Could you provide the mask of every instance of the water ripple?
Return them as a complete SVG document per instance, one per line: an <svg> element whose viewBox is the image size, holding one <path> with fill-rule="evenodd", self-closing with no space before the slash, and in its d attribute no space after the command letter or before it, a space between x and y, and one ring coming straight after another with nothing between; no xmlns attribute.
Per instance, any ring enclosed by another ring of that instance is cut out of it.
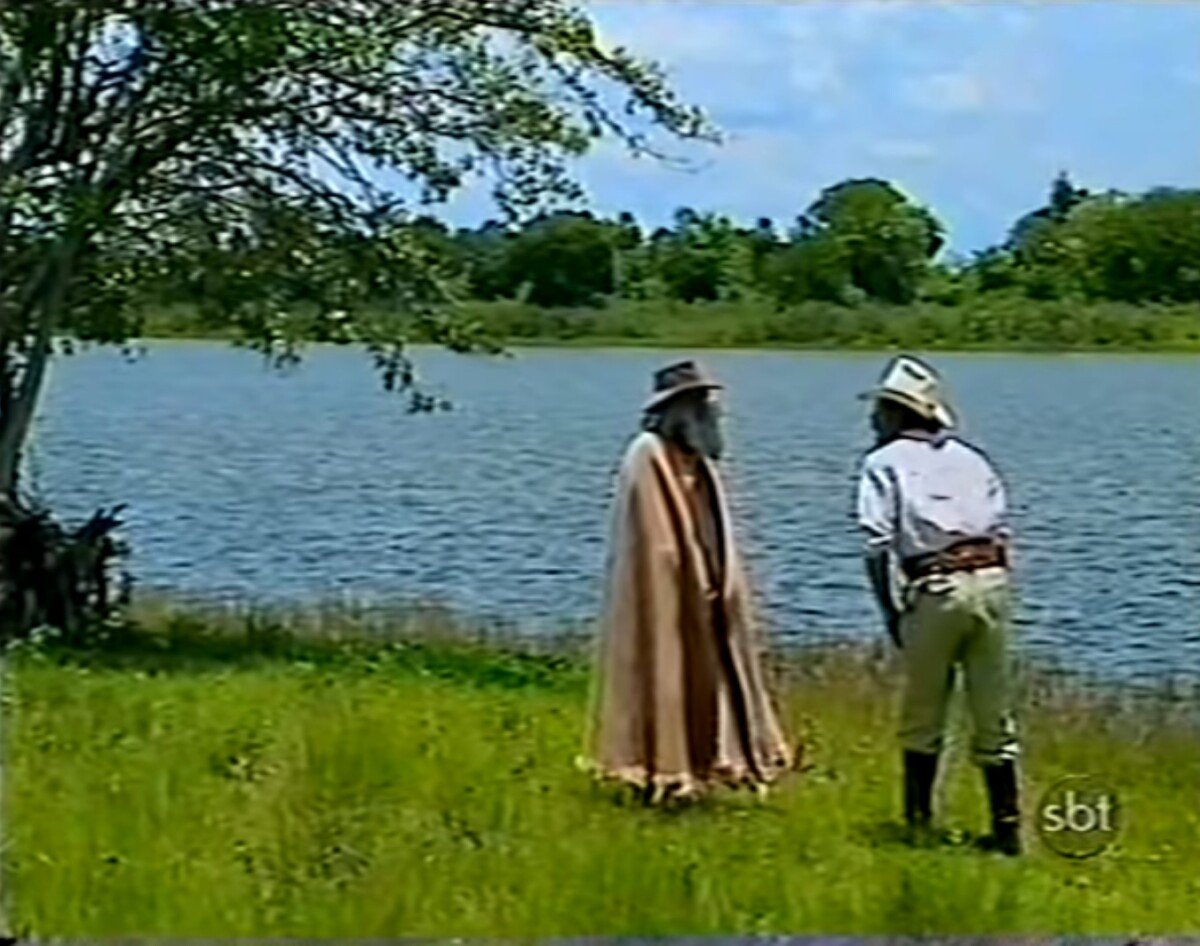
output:
<svg viewBox="0 0 1200 946"><path fill-rule="evenodd" d="M511 361L487 361L422 351L421 365L432 382L453 395L458 409L435 417L411 417L379 390L361 353L323 348L286 380L263 371L258 357L219 344L154 344L149 358L129 366L113 353L91 352L58 364L39 422L33 459L45 497L76 516L104 503L127 501L135 571L144 586L296 603L338 593L430 597L489 617L546 623L589 618L598 605L613 475L652 371L670 354L530 351ZM968 434L993 455L1009 482L1018 540L1019 629L1027 647L1089 672L1123 676L1200 677L1200 361L1169 358L940 357L969 423ZM728 384L730 458L727 469L738 528L767 618L775 632L787 638L878 635L877 615L864 587L852 513L855 467L869 435L856 393L875 380L880 358L832 355L710 353L701 356Z"/></svg>

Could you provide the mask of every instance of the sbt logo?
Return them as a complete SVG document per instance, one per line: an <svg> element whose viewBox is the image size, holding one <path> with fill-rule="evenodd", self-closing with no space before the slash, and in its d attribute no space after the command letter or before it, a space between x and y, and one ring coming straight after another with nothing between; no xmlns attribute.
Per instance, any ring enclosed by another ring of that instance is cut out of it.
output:
<svg viewBox="0 0 1200 946"><path fill-rule="evenodd" d="M1116 793L1093 776L1068 776L1053 784L1044 794L1038 809L1038 834L1049 848L1062 856L1077 859L1092 857L1104 851L1114 843L1120 830L1121 812Z"/></svg>

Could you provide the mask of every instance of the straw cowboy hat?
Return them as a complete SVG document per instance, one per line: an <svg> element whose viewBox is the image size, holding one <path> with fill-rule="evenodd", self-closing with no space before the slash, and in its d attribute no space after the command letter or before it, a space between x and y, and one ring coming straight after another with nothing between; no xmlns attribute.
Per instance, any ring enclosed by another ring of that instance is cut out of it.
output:
<svg viewBox="0 0 1200 946"><path fill-rule="evenodd" d="M956 415L951 407L940 375L930 366L911 356L902 355L897 357L887 366L877 386L861 395L864 399L893 401L911 409L921 416L936 421L946 427L954 427L957 423Z"/></svg>
<svg viewBox="0 0 1200 946"><path fill-rule="evenodd" d="M657 409L673 398L690 391L704 391L720 389L724 386L713 379L696 362L688 360L669 365L655 372L653 380L653 394L644 406L644 410L649 411Z"/></svg>

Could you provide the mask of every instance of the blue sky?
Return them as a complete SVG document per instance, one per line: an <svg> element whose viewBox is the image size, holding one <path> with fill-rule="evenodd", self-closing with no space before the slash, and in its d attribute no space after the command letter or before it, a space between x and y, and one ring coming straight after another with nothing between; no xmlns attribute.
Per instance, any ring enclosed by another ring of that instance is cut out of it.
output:
<svg viewBox="0 0 1200 946"><path fill-rule="evenodd" d="M746 221L765 215L786 223L811 202L821 188L844 178L869 175L889 178L935 211L948 227L951 247L963 253L996 243L1016 217L1042 203L1052 176L1065 168L1082 187L1139 191L1157 185L1200 186L1200 2L906 2L902 0L844 0L786 3L642 2L608 0L588 4L603 38L661 62L684 98L705 108L728 137L721 147L672 144L671 151L692 160L693 170L681 171L603 145L577 168L595 210L606 214L627 208L652 225L667 222L677 206L717 210ZM459 222L474 223L488 212L477 191L455 200L448 214Z"/></svg>

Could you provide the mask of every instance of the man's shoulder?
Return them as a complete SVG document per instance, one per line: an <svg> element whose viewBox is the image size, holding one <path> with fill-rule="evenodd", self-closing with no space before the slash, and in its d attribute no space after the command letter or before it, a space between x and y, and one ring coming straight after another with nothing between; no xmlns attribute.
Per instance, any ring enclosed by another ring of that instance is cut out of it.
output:
<svg viewBox="0 0 1200 946"><path fill-rule="evenodd" d="M990 460L985 452L979 447L956 434L947 434L933 439L901 436L889 441L870 450L864 455L864 464L869 467L877 468L905 462L909 458L929 455L933 451L944 450L963 457L981 460L990 465Z"/></svg>
<svg viewBox="0 0 1200 946"><path fill-rule="evenodd" d="M905 448L903 441L899 439L895 439L873 447L863 455L861 466L864 472L883 469L891 465L904 454Z"/></svg>
<svg viewBox="0 0 1200 946"><path fill-rule="evenodd" d="M962 456L991 470L994 466L989 456L985 450L976 444L956 435L952 435L947 438L949 446Z"/></svg>
<svg viewBox="0 0 1200 946"><path fill-rule="evenodd" d="M643 469L655 460L662 452L664 448L661 439L655 434L649 431L641 431L631 439L626 447L621 464L622 469L626 473Z"/></svg>

